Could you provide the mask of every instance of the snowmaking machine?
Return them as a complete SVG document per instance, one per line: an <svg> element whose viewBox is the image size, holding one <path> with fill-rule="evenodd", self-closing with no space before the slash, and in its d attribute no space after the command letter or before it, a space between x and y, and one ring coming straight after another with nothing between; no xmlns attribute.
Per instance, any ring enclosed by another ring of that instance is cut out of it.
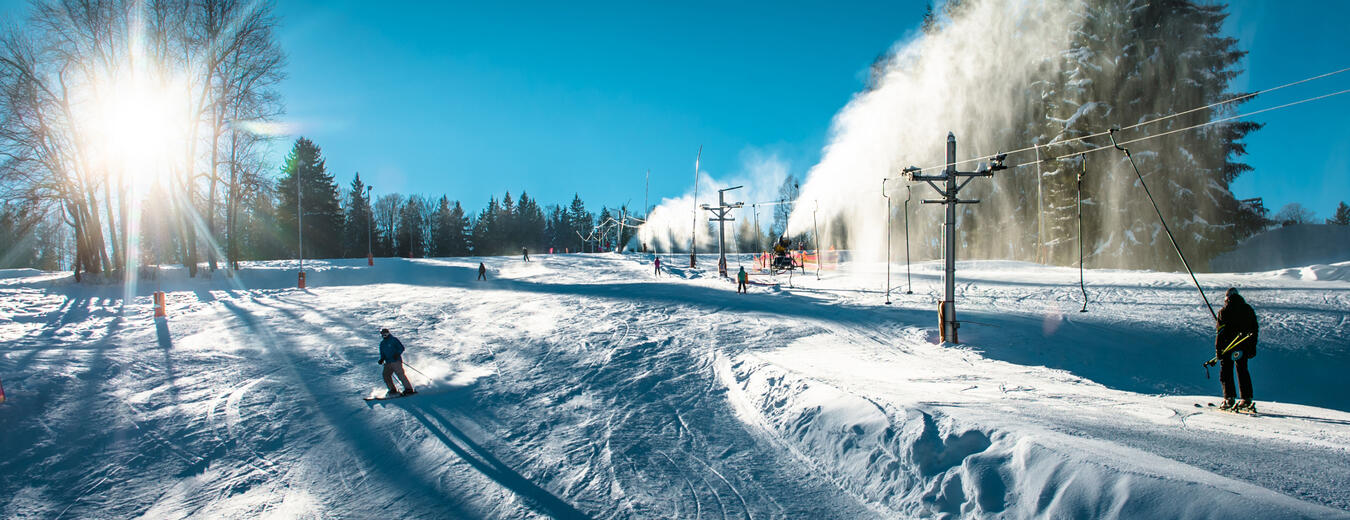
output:
<svg viewBox="0 0 1350 520"><path fill-rule="evenodd" d="M774 246L774 254L771 265L771 268L776 271L789 271L799 266L794 261L790 254L791 241L785 236L781 236Z"/></svg>

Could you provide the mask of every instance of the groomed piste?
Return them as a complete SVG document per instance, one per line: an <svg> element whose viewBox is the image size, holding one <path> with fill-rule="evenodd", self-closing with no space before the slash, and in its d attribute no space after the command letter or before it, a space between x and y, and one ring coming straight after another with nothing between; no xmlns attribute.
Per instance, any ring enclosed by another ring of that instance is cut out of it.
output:
<svg viewBox="0 0 1350 520"><path fill-rule="evenodd" d="M1213 325L1186 273L1087 270L1088 312L1082 314L1077 269L1013 262L959 262L960 345L938 344L936 306L942 274L940 261L914 264L912 292L892 278L891 305L884 305L885 264L846 262L820 274L759 275L745 296L716 274L714 257L700 259L708 272L667 256L672 276L654 277L649 254L536 255L530 263L511 258L399 259L306 261L308 289L296 289L294 261L248 263L234 276L191 279L175 267L135 284L73 284L66 273L12 270L0 275L0 426L0 517L9 518L922 518L1350 518L1350 396L1342 383L1350 365L1350 263L1265 272L1198 275L1207 293L1239 287L1261 320L1260 352L1251 362L1259 417L1217 412L1218 378L1206 379L1202 363L1213 354ZM408 347L404 358L419 395L389 401L363 401L384 391L377 362L380 327L387 327ZM167 318L154 319L151 293L167 292ZM479 261L488 267L487 281L476 281ZM753 259L733 256L731 271Z"/></svg>

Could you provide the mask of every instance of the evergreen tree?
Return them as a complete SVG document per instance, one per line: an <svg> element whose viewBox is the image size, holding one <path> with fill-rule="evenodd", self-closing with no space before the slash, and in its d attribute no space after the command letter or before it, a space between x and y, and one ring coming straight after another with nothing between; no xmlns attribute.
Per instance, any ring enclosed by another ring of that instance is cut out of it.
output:
<svg viewBox="0 0 1350 520"><path fill-rule="evenodd" d="M501 214L500 205L495 197L491 197L488 204L475 220L472 227L472 236L473 256L488 256L501 254L501 239L498 218Z"/></svg>
<svg viewBox="0 0 1350 520"><path fill-rule="evenodd" d="M522 191L520 198L517 204L515 221L518 229L519 242L521 247L528 247L533 251L541 251L546 245L545 231L546 227L545 216L537 201L529 197L527 193Z"/></svg>
<svg viewBox="0 0 1350 520"><path fill-rule="evenodd" d="M1334 216L1326 221L1327 224L1341 225L1343 226L1350 225L1350 206L1347 206L1346 202L1341 201L1334 213Z"/></svg>
<svg viewBox="0 0 1350 520"><path fill-rule="evenodd" d="M498 254L510 254L519 250L520 237L517 222L516 206L508 190L502 199L497 220L500 249Z"/></svg>
<svg viewBox="0 0 1350 520"><path fill-rule="evenodd" d="M345 217L343 237L344 256L348 258L359 258L374 250L374 244L373 216L365 186L357 173L354 178L349 191L345 211Z"/></svg>
<svg viewBox="0 0 1350 520"><path fill-rule="evenodd" d="M1238 62L1245 53L1236 49L1236 41L1221 34L1225 7L1186 0L1125 1L1091 0L1071 28L1072 46L1059 55L1060 62L1044 61L1041 66L1060 71L1034 87L1039 90L1042 113L1028 115L1024 139L1048 146L1041 149L1041 157L1063 157L1065 161L1042 162L1044 210L1037 216L1030 204L1017 207L1015 214L1043 218L1049 262L1068 265L1077 262L1077 178L1087 160L1083 186L1083 231L1090 264L1102 267L1182 268L1129 164L1105 152L1080 158L1074 154L1111 143L1109 139L1075 140L1110 127L1151 120L1236 96L1228 90L1231 80L1240 73ZM1241 236L1231 223L1250 217L1228 189L1234 179L1251 168L1237 159L1245 153L1244 137L1261 126L1250 122L1231 122L1201 130L1172 134L1132 146L1134 157L1184 252L1200 265L1211 256L1233 247ZM1128 139L1204 123L1233 111L1236 102L1206 111L1193 112L1136 130L1127 128L1117 138ZM1011 236L996 227L968 239L984 242L985 251L997 251ZM1035 193L1035 184L999 184L1010 193Z"/></svg>
<svg viewBox="0 0 1350 520"><path fill-rule="evenodd" d="M303 205L304 243L304 256L311 258L331 258L340 257L342 253L342 242L341 237L344 219L338 201L338 189L331 175L327 173L320 148L308 139L302 137L297 140L285 161L278 184L281 205L278 209L278 220L283 236L296 237L297 223L297 196ZM290 251L297 251L295 239L286 240L291 244ZM297 194L297 180L302 188L303 194Z"/></svg>
<svg viewBox="0 0 1350 520"><path fill-rule="evenodd" d="M570 227L562 241L565 245L569 243L572 251L584 251L584 245L582 238L589 236L595 224L593 215L585 209L584 204L577 194L574 194L574 198L567 210L567 223Z"/></svg>
<svg viewBox="0 0 1350 520"><path fill-rule="evenodd" d="M470 220L466 214L459 201L455 201L449 217L450 236L449 249L445 254L448 256L466 256L470 254L469 236L472 228Z"/></svg>
<svg viewBox="0 0 1350 520"><path fill-rule="evenodd" d="M426 247L426 235L423 223L424 204L419 196L410 196L402 206L399 213L399 220L396 237L396 254L401 257L409 258L425 257Z"/></svg>
<svg viewBox="0 0 1350 520"><path fill-rule="evenodd" d="M569 236L572 227L565 210L558 205L550 205L548 208L545 229L546 247L551 248L560 253L568 250L574 242Z"/></svg>

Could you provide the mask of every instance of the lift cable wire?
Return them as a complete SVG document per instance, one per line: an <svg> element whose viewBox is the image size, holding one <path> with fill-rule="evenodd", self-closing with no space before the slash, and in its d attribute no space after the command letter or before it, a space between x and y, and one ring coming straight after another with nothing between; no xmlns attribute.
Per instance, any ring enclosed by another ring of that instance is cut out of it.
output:
<svg viewBox="0 0 1350 520"><path fill-rule="evenodd" d="M1167 115L1119 128L1118 130L1129 130L1219 106L1253 98L1253 97L1304 83L1332 76L1350 71L1350 66L1338 70L1306 78L1263 90L1234 97L1229 99ZM1347 90L1307 99L1238 116L1212 121L1206 124L1211 124L1253 115L1267 111L1317 100L1345 93ZM1111 133L1110 130L1046 144L1050 145L1061 145L1098 137L1106 136ZM996 157L1001 154L994 154L959 161L953 164L958 166L964 164L988 160ZM1037 144L1008 152L1005 155L1013 155L1036 150ZM1158 137L1171 133L1206 126L1202 124L1151 136ZM921 171L944 168L948 165L944 164L920 168ZM1136 142L1142 138L1120 144ZM1102 148L1098 148L1090 151L1095 151Z"/></svg>
<svg viewBox="0 0 1350 520"><path fill-rule="evenodd" d="M1216 322L1218 321L1217 315L1194 274L1172 233L1156 202L1152 196L1128 149L1123 147L1123 143L1116 143L1114 133L1118 130L1113 128L1110 132L1111 140L1114 148L1123 152L1130 162L1145 193L1148 197L1154 208L1166 233L1199 292Z"/></svg>
<svg viewBox="0 0 1350 520"><path fill-rule="evenodd" d="M1207 122L1118 142L1121 146L1145 141L1177 133L1201 128L1240 119L1248 118L1262 113L1269 112L1345 94L1350 93L1350 88L1261 109L1254 111L1213 120ZM1058 161L1081 154L1092 153L1112 149L1113 145L1104 145L1079 152L1058 156L1045 157L1044 161ZM959 161L952 164L964 164L994 158L1001 154L996 154ZM1009 152L1005 155L1038 150L1038 146L1033 146ZM918 169L918 171L946 168L946 164ZM1026 163L1009 166L1009 169L1019 168L1033 164ZM1110 135L1110 131L1092 135ZM865 191L859 190L855 194L863 194ZM893 177L900 180L905 177Z"/></svg>

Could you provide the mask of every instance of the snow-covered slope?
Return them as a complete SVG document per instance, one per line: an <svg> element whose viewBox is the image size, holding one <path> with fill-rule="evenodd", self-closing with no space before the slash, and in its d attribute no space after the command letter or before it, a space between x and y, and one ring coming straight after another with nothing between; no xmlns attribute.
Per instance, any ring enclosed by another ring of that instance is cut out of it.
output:
<svg viewBox="0 0 1350 520"><path fill-rule="evenodd" d="M1213 354L1208 314L1184 275L1128 271L1088 271L1089 312L1081 314L1076 271L1009 262L969 262L959 265L961 346L933 345L939 264L915 265L914 294L904 294L903 265L893 267L894 305L882 305L885 266L861 264L794 277L758 275L749 296L699 270L678 268L657 279L644 256L541 255L528 264L514 258L347 261L306 262L309 290L295 289L294 262L255 263L233 277L188 281L177 268L134 287L73 285L59 275L8 271L0 281L0 375L8 400L0 406L0 517L167 517L534 518L1201 517L1350 518L1350 399L1341 382L1350 365L1350 285L1344 267L1201 277L1215 296L1230 284L1243 290L1262 319L1261 351L1251 363L1261 417L1236 416L1194 407L1218 391L1199 364ZM403 339L418 397L367 403L360 397L382 392L375 346L381 326ZM149 293L169 290L169 319L152 320ZM488 282L475 281L479 260L490 267Z"/></svg>

